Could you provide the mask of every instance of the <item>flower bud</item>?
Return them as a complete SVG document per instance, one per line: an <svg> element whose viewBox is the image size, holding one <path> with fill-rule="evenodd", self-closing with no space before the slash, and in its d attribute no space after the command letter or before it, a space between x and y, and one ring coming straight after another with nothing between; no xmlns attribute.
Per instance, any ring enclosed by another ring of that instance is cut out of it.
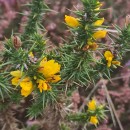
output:
<svg viewBox="0 0 130 130"><path fill-rule="evenodd" d="M13 36L12 39L13 44L16 49L19 49L22 45L21 39L17 36Z"/></svg>
<svg viewBox="0 0 130 130"><path fill-rule="evenodd" d="M127 27L129 23L130 25L130 15L127 15L125 19L125 23Z"/></svg>

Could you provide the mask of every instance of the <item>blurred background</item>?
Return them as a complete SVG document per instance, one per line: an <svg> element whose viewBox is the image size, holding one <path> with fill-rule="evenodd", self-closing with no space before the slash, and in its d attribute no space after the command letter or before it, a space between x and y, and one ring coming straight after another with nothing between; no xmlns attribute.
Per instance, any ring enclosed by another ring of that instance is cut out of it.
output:
<svg viewBox="0 0 130 130"><path fill-rule="evenodd" d="M47 37L50 37L49 43L53 46L58 46L64 43L64 39L65 39L69 36L69 32L67 28L64 23L64 14L71 14L70 10L81 9L82 7L80 0L45 0L46 4L53 10L51 12L47 12L43 17L42 23L47 31ZM130 78L127 76L130 75L130 53L124 59L123 67L117 70L115 74L113 75L115 79L114 82L110 83L108 88L114 104L117 111L118 116L120 119L125 130L130 130ZM30 0L0 0L0 41L4 41L6 38L10 38L12 32L17 33L22 33L26 24L28 20L28 16L30 13L30 9L27 7L25 5L32 1ZM29 119L25 116L26 112L25 107L26 109L26 103L22 101L21 106L14 106L16 105L10 106L9 110L5 112L0 112L0 130L19 130L34 124L40 124L40 128L36 128L36 130L58 130L57 125L58 121L62 119L58 115L55 119L54 111L48 111L41 119L41 117L36 120ZM130 14L130 0L105 0L100 2L104 3L103 4L103 8L107 8L107 10L101 13L101 16L105 18L105 25L110 25L110 28L113 29L112 25L116 24L122 28L124 27L125 23L125 19L126 15ZM119 130L119 127L114 127L110 116L109 119L100 126L97 130ZM73 125L71 130L78 130ZM0 52L2 49L3 45L0 43ZM98 95L104 95L100 90ZM7 126L4 128L5 121ZM20 13L24 14L23 17ZM115 77L120 77L116 79ZM52 115L49 117L50 113Z"/></svg>

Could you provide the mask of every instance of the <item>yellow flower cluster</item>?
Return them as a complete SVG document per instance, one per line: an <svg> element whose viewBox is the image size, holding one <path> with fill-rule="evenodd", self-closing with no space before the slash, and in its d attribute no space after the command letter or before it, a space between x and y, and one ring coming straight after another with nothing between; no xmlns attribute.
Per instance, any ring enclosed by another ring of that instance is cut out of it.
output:
<svg viewBox="0 0 130 130"><path fill-rule="evenodd" d="M97 43L94 42L93 39L97 40L105 37L107 33L107 31L105 30L100 30L98 31L97 31L93 34L91 39L88 39L87 43L83 48L84 52L85 51L89 49L92 50L96 50L98 47ZM67 25L73 28L75 28L81 26L78 19L71 16L65 15L65 21ZM104 21L104 18L102 18L98 20L91 25L96 26L97 26L97 27L102 25ZM98 0L97 2L98 8L97 8L94 10L99 10L102 5Z"/></svg>
<svg viewBox="0 0 130 130"><path fill-rule="evenodd" d="M112 51L105 51L104 56L107 61L107 67L111 67L111 65L116 65L120 66L120 62L116 60L113 60L114 56L111 52Z"/></svg>
<svg viewBox="0 0 130 130"><path fill-rule="evenodd" d="M88 104L88 111L92 111L95 112L97 108L96 101L97 100L92 99ZM91 116L89 121L91 121L89 122L95 125L97 125L99 122L97 116L95 115L96 116Z"/></svg>
<svg viewBox="0 0 130 130"><path fill-rule="evenodd" d="M85 44L85 48L93 50L96 50L98 47L97 43L94 42L92 38L94 38L96 40L103 38L105 38L107 33L107 31L105 30L101 30L97 31L93 34L91 39L88 39L87 44L86 46ZM102 18L93 23L94 26L101 26L103 24L104 20L104 18Z"/></svg>
<svg viewBox="0 0 130 130"><path fill-rule="evenodd" d="M56 63L55 60L51 60L47 61L47 58L44 58L40 63L40 65L38 69L38 72L43 74L44 78L45 78L44 80L42 79L39 80L38 78L37 83L39 84L38 87L40 90L40 92L47 90L51 90L51 88L48 84L48 82L51 83L55 83L59 81L60 79L61 81L61 79L60 75L58 75L56 74L60 72L60 66L61 68L60 64Z"/></svg>
<svg viewBox="0 0 130 130"><path fill-rule="evenodd" d="M71 16L65 15L65 21L67 25L73 28L81 26L80 25L79 20L76 18ZM94 26L98 26L102 25L103 21L104 23L104 18L103 18L99 20L97 20L94 24L93 22ZM97 8L95 9L96 11L99 10L102 5L98 0L97 3L98 5Z"/></svg>
<svg viewBox="0 0 130 130"><path fill-rule="evenodd" d="M56 60L51 60L47 61L47 58L44 58L40 63L38 70L38 73L42 73L43 75L43 79L37 79L37 78L35 75L34 78L36 82L35 84L38 84L38 87L41 93L43 91L51 90L51 85L50 87L49 83L55 83L59 81L60 79L61 81L61 76L56 74L59 73L60 69L60 65L59 64L54 61ZM11 81L12 83L12 85L17 86L19 85L21 88L21 95L26 97L31 94L34 88L34 86L32 80L29 76L25 76L24 78L24 73L19 70L15 70L17 71L13 71L10 73L13 77Z"/></svg>
<svg viewBox="0 0 130 130"><path fill-rule="evenodd" d="M24 73L18 70L14 71L13 70L10 74L14 77L11 81L13 86L14 84L15 86L20 85L21 89L21 95L27 97L33 90L33 84L30 78L31 77L23 77Z"/></svg>

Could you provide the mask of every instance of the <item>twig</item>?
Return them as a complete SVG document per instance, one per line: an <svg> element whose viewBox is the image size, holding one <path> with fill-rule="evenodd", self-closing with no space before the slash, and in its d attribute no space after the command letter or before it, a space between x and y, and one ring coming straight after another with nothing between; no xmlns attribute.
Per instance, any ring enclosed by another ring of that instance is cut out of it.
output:
<svg viewBox="0 0 130 130"><path fill-rule="evenodd" d="M116 33L120 33L116 30L110 29L105 29L106 31ZM96 30L104 30L104 28L99 28Z"/></svg>
<svg viewBox="0 0 130 130"><path fill-rule="evenodd" d="M108 102L110 105L112 109L118 124L120 128L120 130L124 130L124 129L118 116L115 108L111 98L108 91L105 83L103 83L102 87L103 87L105 91L107 96Z"/></svg>
<svg viewBox="0 0 130 130"><path fill-rule="evenodd" d="M130 77L130 75L125 75L127 76L123 76L112 78L111 77L111 81L118 80L119 79L126 78Z"/></svg>
<svg viewBox="0 0 130 130"><path fill-rule="evenodd" d="M106 95L109 107L110 112L114 126L116 126L116 122L115 119L112 108L109 102L110 101L108 96ZM103 84L102 87L104 89L105 89ZM105 91L106 93L106 90Z"/></svg>
<svg viewBox="0 0 130 130"><path fill-rule="evenodd" d="M75 111L68 108L64 108L66 109L64 110L75 113Z"/></svg>
<svg viewBox="0 0 130 130"><path fill-rule="evenodd" d="M70 108L73 107L74 104L72 102L71 104L66 107L66 108Z"/></svg>

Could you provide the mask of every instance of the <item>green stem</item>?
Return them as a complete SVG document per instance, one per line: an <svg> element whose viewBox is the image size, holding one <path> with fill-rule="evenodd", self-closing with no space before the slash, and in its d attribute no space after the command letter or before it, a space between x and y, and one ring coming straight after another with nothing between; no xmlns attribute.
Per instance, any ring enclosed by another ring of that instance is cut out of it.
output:
<svg viewBox="0 0 130 130"><path fill-rule="evenodd" d="M37 27L41 20L41 15L43 14L43 10L44 12L46 8L47 10L47 6L44 4L43 0L32 0L32 4L30 4L31 12L31 14L30 14L28 22L25 28L25 30L22 36L21 37L22 41L27 40L26 38L29 36L30 36L35 33L37 32Z"/></svg>
<svg viewBox="0 0 130 130"><path fill-rule="evenodd" d="M0 69L4 66L14 63L10 61L11 62L7 62L0 65Z"/></svg>

